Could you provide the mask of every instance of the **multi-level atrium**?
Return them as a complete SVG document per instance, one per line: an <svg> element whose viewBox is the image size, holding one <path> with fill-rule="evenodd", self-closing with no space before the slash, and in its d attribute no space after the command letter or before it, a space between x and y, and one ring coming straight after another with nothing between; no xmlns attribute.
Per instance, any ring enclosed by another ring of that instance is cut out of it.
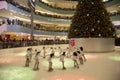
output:
<svg viewBox="0 0 120 80"><path fill-rule="evenodd" d="M0 80L120 80L120 47L120 0L103 0L104 5L109 15L114 27L115 27L116 33L114 45L115 47L114 51L108 52L86 52L85 50L84 54L87 60L83 63L85 64L80 64L79 61L78 56L77 58L78 66L74 64L75 60L72 55L75 50L78 50L73 46L76 45L73 41L71 44L69 37L68 39L68 34L70 27L72 23L73 16L77 7L76 6L80 0L0 0ZM28 60L29 66L29 67L25 65L25 64L27 60L26 56L28 48L32 48L32 59L30 63ZM60 59L60 52L66 52L66 56L64 60L65 68L62 68L63 63ZM37 69L33 68L35 67L34 65L37 60L36 59L36 52L40 52L39 61L38 59L39 64ZM54 59L53 57L51 63L50 60L50 56L51 52L55 52L55 56ZM91 44L90 50L93 46L91 45L97 44L94 40L94 43ZM51 64L54 70L49 70L49 67L51 67ZM103 44L105 45L109 45L109 41ZM34 4L30 5L29 1ZM90 2L95 0L88 0ZM103 47L104 50L107 47ZM87 46L83 47L85 49L86 47ZM67 53L69 53L68 57ZM101 47L98 48L101 49ZM71 47L72 44L72 49Z"/></svg>

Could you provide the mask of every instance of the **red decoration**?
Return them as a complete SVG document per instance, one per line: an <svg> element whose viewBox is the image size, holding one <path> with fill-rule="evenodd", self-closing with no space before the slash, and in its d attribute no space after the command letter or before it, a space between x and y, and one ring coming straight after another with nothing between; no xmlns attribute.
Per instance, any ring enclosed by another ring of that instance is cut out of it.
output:
<svg viewBox="0 0 120 80"><path fill-rule="evenodd" d="M75 41L73 40L71 40L70 43L71 46L75 46Z"/></svg>
<svg viewBox="0 0 120 80"><path fill-rule="evenodd" d="M92 34L88 33L88 37L91 37L91 35Z"/></svg>

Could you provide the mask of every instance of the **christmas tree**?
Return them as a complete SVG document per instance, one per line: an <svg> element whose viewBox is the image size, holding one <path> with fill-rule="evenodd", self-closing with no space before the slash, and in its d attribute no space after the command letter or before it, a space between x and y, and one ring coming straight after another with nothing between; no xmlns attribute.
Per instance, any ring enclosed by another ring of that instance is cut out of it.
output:
<svg viewBox="0 0 120 80"><path fill-rule="evenodd" d="M68 35L69 38L90 38L88 37L95 38L114 38L115 36L115 28L112 23L110 19L109 13L107 11L102 0L78 0L78 5L77 5L75 13L72 20L72 23L71 23Z"/></svg>

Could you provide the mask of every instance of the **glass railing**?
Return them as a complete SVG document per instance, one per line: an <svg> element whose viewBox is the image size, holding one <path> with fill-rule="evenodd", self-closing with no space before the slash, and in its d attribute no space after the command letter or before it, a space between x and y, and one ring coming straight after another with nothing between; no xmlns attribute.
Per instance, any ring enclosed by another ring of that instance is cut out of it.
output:
<svg viewBox="0 0 120 80"><path fill-rule="evenodd" d="M34 34L39 35L51 35L62 36L66 36L67 34L67 32L60 30L62 31L58 30L34 30L36 29L33 30ZM21 26L17 25L7 25L7 30L8 32L12 32L21 33L19 32L30 34L31 30L31 28Z"/></svg>
<svg viewBox="0 0 120 80"><path fill-rule="evenodd" d="M45 1L40 0L38 1L46 5L47 6L51 7L52 8L64 10L70 10L74 11L76 8L64 8L56 6L54 6L50 4L43 2Z"/></svg>
<svg viewBox="0 0 120 80"><path fill-rule="evenodd" d="M103 0L104 3L108 3L109 2L113 0L109 0L105 1ZM64 0L67 1L79 1L77 0Z"/></svg>
<svg viewBox="0 0 120 80"><path fill-rule="evenodd" d="M77 8L65 8L53 5L45 2L41 0L39 0L39 1L47 6L51 7L52 8L64 10L71 10L73 11ZM104 3L108 3L114 0L107 0L109 1L105 1ZM77 0L64 0L67 1L79 1Z"/></svg>
<svg viewBox="0 0 120 80"><path fill-rule="evenodd" d="M9 19L6 19L6 23L4 20L0 23L7 24L8 25L12 25L14 28L14 25L18 26L17 25L25 27L31 29L30 24L31 23L26 22L16 19L11 19L13 20ZM35 24L34 22L34 30L39 30L48 31L52 32L50 31L57 32L67 32L67 30L65 28L64 30L62 29L63 30L59 29L61 30L49 29L45 26L40 24ZM0 24L0 26L1 25L3 24ZM51 27L52 27L52 26L51 25Z"/></svg>
<svg viewBox="0 0 120 80"><path fill-rule="evenodd" d="M39 0L36 0L36 5L40 6L40 7L49 11L61 14L72 14L76 11L72 10L68 10L56 9L46 5L46 4L41 3L43 2L39 2Z"/></svg>
<svg viewBox="0 0 120 80"><path fill-rule="evenodd" d="M72 15L71 17L67 17L55 15L52 15L44 13L36 12L36 14L41 16L50 17L62 19L72 19ZM112 12L108 13L111 15L109 16L116 16L120 15L120 11L115 11L117 12Z"/></svg>
<svg viewBox="0 0 120 80"><path fill-rule="evenodd" d="M31 12L29 8L22 6L18 3L13 1L6 1L9 3L18 8L23 10L27 12Z"/></svg>
<svg viewBox="0 0 120 80"><path fill-rule="evenodd" d="M112 12L111 11L110 16L116 16L120 15L120 11L115 11L117 12Z"/></svg>
<svg viewBox="0 0 120 80"><path fill-rule="evenodd" d="M36 13L36 14L41 16L48 17L56 18L61 19L72 19L72 17L65 16L53 15L45 13L37 12Z"/></svg>
<svg viewBox="0 0 120 80"><path fill-rule="evenodd" d="M36 12L35 14L38 15L45 17L49 17L61 19L72 19L72 16L70 17L65 16L53 15L45 13ZM24 7L15 2L11 1L12 2L8 2L10 3L14 6L16 6L18 8L24 10L24 11L21 12L27 11L24 13L27 14L26 12L30 12L29 8ZM113 16L120 15L120 11L114 13L110 13L110 16ZM30 15L29 13L28 15ZM20 7L18 7L18 6L19 6ZM17 10L17 9L16 8L16 10Z"/></svg>

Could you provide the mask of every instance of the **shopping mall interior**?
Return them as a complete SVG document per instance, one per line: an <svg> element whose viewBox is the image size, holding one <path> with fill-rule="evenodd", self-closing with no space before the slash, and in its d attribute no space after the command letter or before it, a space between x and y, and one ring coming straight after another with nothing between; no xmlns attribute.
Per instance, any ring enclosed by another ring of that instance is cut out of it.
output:
<svg viewBox="0 0 120 80"><path fill-rule="evenodd" d="M0 80L120 80L120 0L0 0ZM81 48L82 45L82 50Z"/></svg>

